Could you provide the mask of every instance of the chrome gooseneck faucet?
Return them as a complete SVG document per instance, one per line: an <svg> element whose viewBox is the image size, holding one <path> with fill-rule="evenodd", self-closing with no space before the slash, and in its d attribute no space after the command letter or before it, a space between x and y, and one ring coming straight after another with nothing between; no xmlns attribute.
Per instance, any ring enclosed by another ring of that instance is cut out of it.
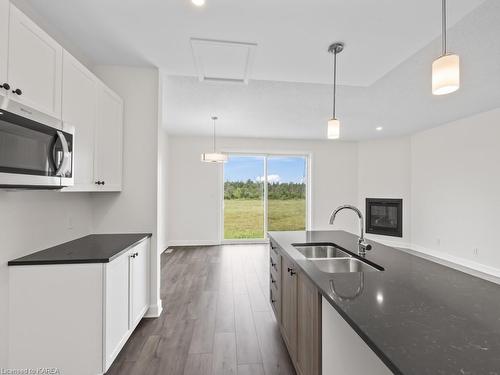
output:
<svg viewBox="0 0 500 375"><path fill-rule="evenodd" d="M365 241L364 234L364 220L363 215L359 209L354 206L350 205L342 205L335 209L332 213L330 217L330 221L329 222L332 226L338 213L339 212L345 209L353 210L358 216L360 225L360 236L358 240L358 254L363 257L366 255L366 250L371 250L372 246Z"/></svg>

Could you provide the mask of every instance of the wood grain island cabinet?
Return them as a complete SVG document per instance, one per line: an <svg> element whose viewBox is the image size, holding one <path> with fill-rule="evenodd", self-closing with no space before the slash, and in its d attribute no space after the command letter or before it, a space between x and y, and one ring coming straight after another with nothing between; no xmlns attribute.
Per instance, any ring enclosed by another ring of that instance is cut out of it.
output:
<svg viewBox="0 0 500 375"><path fill-rule="evenodd" d="M295 368L299 375L321 375L321 296L318 290L307 277L287 255L271 240L270 259L270 293L271 303L284 340Z"/></svg>

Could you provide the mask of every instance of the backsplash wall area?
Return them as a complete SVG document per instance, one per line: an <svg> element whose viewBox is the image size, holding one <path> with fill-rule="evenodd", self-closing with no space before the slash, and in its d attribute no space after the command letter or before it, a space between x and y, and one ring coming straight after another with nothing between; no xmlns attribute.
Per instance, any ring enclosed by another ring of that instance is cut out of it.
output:
<svg viewBox="0 0 500 375"><path fill-rule="evenodd" d="M92 216L89 193L66 193L50 191L0 191L0 224L1 232L0 255L0 368L6 366L8 346L8 273L7 261L67 241L89 234L92 230Z"/></svg>

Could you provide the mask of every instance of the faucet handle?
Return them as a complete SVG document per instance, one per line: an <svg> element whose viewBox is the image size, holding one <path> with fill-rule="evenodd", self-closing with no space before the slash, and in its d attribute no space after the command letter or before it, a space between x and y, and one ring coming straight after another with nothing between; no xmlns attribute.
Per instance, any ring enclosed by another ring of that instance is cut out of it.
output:
<svg viewBox="0 0 500 375"><path fill-rule="evenodd" d="M368 251L372 249L372 245L368 243L367 244L364 240L360 240L358 244L358 251L360 256L364 256L366 253L366 251Z"/></svg>

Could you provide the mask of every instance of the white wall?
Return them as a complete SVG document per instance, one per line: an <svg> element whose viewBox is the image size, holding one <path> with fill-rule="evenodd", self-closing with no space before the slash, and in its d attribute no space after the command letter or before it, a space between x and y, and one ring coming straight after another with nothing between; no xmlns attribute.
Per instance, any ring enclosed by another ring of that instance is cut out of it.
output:
<svg viewBox="0 0 500 375"><path fill-rule="evenodd" d="M157 155L158 159L157 164L157 208L157 222L158 244L158 253L164 251L168 246L167 240L168 232L168 192L169 188L168 183L168 135L166 129L162 126L164 121L163 100L164 93L163 86L163 80L160 73L160 78L158 82L158 103L159 107L158 116L158 151Z"/></svg>
<svg viewBox="0 0 500 375"><path fill-rule="evenodd" d="M158 70L150 68L140 68L117 66L98 66L94 72L124 100L123 189L121 193L94 194L92 199L94 232L98 233L137 232L153 232L151 243L152 248L151 279L151 301L152 309L161 307L159 296L159 257L157 251L157 211L158 115Z"/></svg>
<svg viewBox="0 0 500 375"><path fill-rule="evenodd" d="M411 141L412 155L412 189L411 238L416 250L420 250L439 256L450 258L462 264L481 268L487 271L493 271L500 275L500 254L498 250L497 232L499 223L498 216L500 209L500 176L499 172L500 158L500 108L419 133L413 136ZM479 252L478 256L473 255L475 247Z"/></svg>
<svg viewBox="0 0 500 375"><path fill-rule="evenodd" d="M410 235L411 231L410 215L411 209L411 170L410 166L411 158L411 143L409 137L360 142L358 146L358 206L365 214L365 198L399 198L403 199L403 238L374 235L367 235L367 237L387 244L391 244L401 246L407 246L411 241Z"/></svg>
<svg viewBox="0 0 500 375"><path fill-rule="evenodd" d="M222 178L222 166L209 164L200 162L200 154L211 149L211 138L205 137L169 136L169 203L169 244L203 244L216 243L220 240L221 230L220 222ZM347 203L356 204L358 199L357 192L357 144L349 142L276 140L266 139L221 138L217 141L221 150L232 152L310 154L311 158L312 180L311 229L332 229L328 224L330 212L339 205ZM352 231L357 229L357 222L354 215L346 214L339 218L335 228L342 228Z"/></svg>
<svg viewBox="0 0 500 375"><path fill-rule="evenodd" d="M66 193L50 191L0 191L0 220L1 236L0 249L0 368L6 366L8 345L8 261L60 243L74 239L92 233L92 217L88 194L76 193Z"/></svg>

